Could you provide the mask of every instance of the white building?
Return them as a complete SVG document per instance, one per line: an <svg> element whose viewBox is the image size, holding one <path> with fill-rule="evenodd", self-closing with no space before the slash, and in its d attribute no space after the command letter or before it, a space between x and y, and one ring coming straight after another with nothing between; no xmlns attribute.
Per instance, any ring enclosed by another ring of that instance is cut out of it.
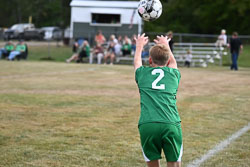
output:
<svg viewBox="0 0 250 167"><path fill-rule="evenodd" d="M141 32L142 28L142 21L140 17L137 12L138 1L121 1L99 0L74 0L70 3L71 9L71 38L83 38L91 40L98 30L101 30L107 39L111 34L122 35L127 35L132 36L132 34L137 34Z"/></svg>

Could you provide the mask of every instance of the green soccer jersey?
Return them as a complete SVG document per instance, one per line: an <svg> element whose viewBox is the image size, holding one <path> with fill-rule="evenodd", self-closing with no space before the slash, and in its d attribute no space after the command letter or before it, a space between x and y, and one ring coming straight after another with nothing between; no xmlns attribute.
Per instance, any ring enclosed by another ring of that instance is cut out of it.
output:
<svg viewBox="0 0 250 167"><path fill-rule="evenodd" d="M14 45L10 44L6 44L5 47L6 50L9 51L13 51L14 49Z"/></svg>
<svg viewBox="0 0 250 167"><path fill-rule="evenodd" d="M26 45L22 44L18 44L16 47L16 51L25 52L26 48Z"/></svg>
<svg viewBox="0 0 250 167"><path fill-rule="evenodd" d="M178 112L176 104L176 96L181 75L178 69L175 69L167 67L146 67L142 66L136 70L135 77L139 90L140 94L141 114L140 113L139 125L146 123L153 122L172 123L181 122Z"/></svg>

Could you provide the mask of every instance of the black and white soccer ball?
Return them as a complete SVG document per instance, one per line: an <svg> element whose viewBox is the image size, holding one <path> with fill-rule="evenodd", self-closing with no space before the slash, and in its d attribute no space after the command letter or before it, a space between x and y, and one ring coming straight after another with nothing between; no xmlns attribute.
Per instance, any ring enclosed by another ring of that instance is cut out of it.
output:
<svg viewBox="0 0 250 167"><path fill-rule="evenodd" d="M148 21L153 21L160 17L160 16L162 12L162 5L160 1L161 0L140 0L138 7L138 13L141 17L143 20Z"/></svg>

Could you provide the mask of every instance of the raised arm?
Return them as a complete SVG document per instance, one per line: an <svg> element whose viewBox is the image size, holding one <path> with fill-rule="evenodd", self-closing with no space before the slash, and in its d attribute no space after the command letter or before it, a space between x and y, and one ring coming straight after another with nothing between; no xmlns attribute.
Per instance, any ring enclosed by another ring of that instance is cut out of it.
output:
<svg viewBox="0 0 250 167"><path fill-rule="evenodd" d="M136 44L136 49L134 59L134 69L136 72L136 69L142 66L142 61L141 56L143 49L143 48L148 42L148 37L145 37L145 34L141 34L143 35L139 35L137 36L139 37L135 38Z"/></svg>
<svg viewBox="0 0 250 167"><path fill-rule="evenodd" d="M169 41L172 39L167 37L167 36L160 35L162 36L157 36L157 38L153 41L157 44L163 44L167 46L169 53L169 60L167 65L168 67L177 69L177 63L171 50L169 46Z"/></svg>

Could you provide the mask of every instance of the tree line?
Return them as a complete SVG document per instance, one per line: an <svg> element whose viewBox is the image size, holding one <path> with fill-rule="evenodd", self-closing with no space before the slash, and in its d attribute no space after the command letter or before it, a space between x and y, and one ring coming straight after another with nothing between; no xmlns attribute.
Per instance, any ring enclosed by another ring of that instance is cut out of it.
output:
<svg viewBox="0 0 250 167"><path fill-rule="evenodd" d="M228 33L232 33L233 31L237 31L241 34L249 34L250 28L248 25L250 21L250 4L249 0L161 0L163 7L163 12L161 17L157 20L153 22L145 22L144 31L149 32L165 32L169 30L182 33L194 33L217 34L219 33L221 29L226 29ZM32 21L37 27L48 26L57 26L64 28L70 25L70 12L71 10L69 5L72 0L5 0L0 0L0 27L8 27L14 24L28 22L30 16L32 16Z"/></svg>
<svg viewBox="0 0 250 167"><path fill-rule="evenodd" d="M165 1L161 0L163 4L163 12L161 17L154 23L146 23L145 28L146 31L157 32L165 32L169 30L172 30L176 32L187 33L196 33L213 34L219 34L221 29L226 29L228 34L230 34L234 31L237 31L241 34L246 34L246 35L250 33L250 28L248 25L250 22L250 0L169 0Z"/></svg>
<svg viewBox="0 0 250 167"><path fill-rule="evenodd" d="M25 23L29 22L29 18L31 15L32 19L32 23L34 23L36 27L49 26L58 26L64 28L70 25L70 8L69 3L70 5L71 0L0 0L0 27L9 27L14 24L19 23Z"/></svg>

